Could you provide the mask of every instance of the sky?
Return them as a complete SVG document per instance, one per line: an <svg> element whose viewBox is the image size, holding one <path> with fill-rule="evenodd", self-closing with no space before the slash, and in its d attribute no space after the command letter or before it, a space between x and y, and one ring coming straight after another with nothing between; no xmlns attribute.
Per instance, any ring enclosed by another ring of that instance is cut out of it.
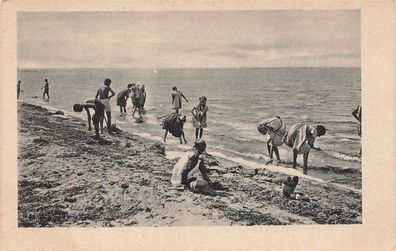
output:
<svg viewBox="0 0 396 251"><path fill-rule="evenodd" d="M285 11L183 11L173 12L169 11L145 12L18 12L17 23L18 68L228 68L251 67L360 67L360 10L341 10L307 11L283 10Z"/></svg>

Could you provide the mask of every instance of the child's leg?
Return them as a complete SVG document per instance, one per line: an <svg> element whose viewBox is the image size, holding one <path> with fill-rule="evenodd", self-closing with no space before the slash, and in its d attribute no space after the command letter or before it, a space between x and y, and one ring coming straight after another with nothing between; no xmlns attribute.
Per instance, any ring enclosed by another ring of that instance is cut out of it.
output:
<svg viewBox="0 0 396 251"><path fill-rule="evenodd" d="M111 112L106 112L107 118L107 125L109 133L113 132L112 131L111 124L112 126L111 121Z"/></svg>
<svg viewBox="0 0 396 251"><path fill-rule="evenodd" d="M308 166L307 167L308 159L309 152L306 153L304 153L303 156L303 170L304 174L307 174Z"/></svg>
<svg viewBox="0 0 396 251"><path fill-rule="evenodd" d="M120 113L122 114L123 113L122 106L118 106L120 107Z"/></svg>
<svg viewBox="0 0 396 251"><path fill-rule="evenodd" d="M124 112L126 115L126 106L122 107L124 108Z"/></svg>
<svg viewBox="0 0 396 251"><path fill-rule="evenodd" d="M197 140L198 138L199 132L199 128L196 128L195 136Z"/></svg>
<svg viewBox="0 0 396 251"><path fill-rule="evenodd" d="M272 158L271 155L271 147L270 140L268 140L267 143L267 148L269 156Z"/></svg>
<svg viewBox="0 0 396 251"><path fill-rule="evenodd" d="M165 131L164 138L164 142L166 142L166 139L168 132L167 128Z"/></svg>
<svg viewBox="0 0 396 251"><path fill-rule="evenodd" d="M296 164L298 152L295 150L293 150L293 168L295 169L296 168Z"/></svg>
<svg viewBox="0 0 396 251"><path fill-rule="evenodd" d="M104 118L104 114L102 114L100 118L100 126L101 132L103 135L103 126Z"/></svg>
<svg viewBox="0 0 396 251"><path fill-rule="evenodd" d="M273 151L274 151L278 161L280 161L280 157L278 149L278 147L274 146L273 147Z"/></svg>
<svg viewBox="0 0 396 251"><path fill-rule="evenodd" d="M182 131L181 133L181 137L182 136L185 143L186 144L187 144L187 140L186 142L184 131Z"/></svg>
<svg viewBox="0 0 396 251"><path fill-rule="evenodd" d="M203 128L200 128L200 133L199 137L201 140L203 133Z"/></svg>

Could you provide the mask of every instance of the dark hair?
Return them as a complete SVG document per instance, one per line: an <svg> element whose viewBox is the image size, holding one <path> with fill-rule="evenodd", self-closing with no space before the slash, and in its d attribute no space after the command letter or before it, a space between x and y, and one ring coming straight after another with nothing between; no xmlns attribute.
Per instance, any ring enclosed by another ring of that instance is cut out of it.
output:
<svg viewBox="0 0 396 251"><path fill-rule="evenodd" d="M45 82L49 81L47 80L49 79L45 78Z"/></svg>
<svg viewBox="0 0 396 251"><path fill-rule="evenodd" d="M127 88L131 88L133 85L132 84L128 84L127 87Z"/></svg>
<svg viewBox="0 0 396 251"><path fill-rule="evenodd" d="M321 136L326 134L326 128L322 125L317 125L316 128L318 137L319 136Z"/></svg>
<svg viewBox="0 0 396 251"><path fill-rule="evenodd" d="M171 90L177 90L177 87L175 86L171 88L173 89Z"/></svg>
<svg viewBox="0 0 396 251"><path fill-rule="evenodd" d="M110 86L111 82L111 79L107 78L104 80L104 84L107 86Z"/></svg>
<svg viewBox="0 0 396 251"><path fill-rule="evenodd" d="M203 152L204 150L205 152L206 146L206 142L202 139L197 139L194 144L194 148Z"/></svg>
<svg viewBox="0 0 396 251"><path fill-rule="evenodd" d="M82 112L83 110L83 108L81 104L74 104L73 108L74 112Z"/></svg>

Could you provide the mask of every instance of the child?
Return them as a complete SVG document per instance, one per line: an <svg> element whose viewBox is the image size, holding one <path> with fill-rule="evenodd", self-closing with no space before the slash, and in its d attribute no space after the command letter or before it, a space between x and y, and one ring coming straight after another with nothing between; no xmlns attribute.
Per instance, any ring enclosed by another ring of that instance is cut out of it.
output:
<svg viewBox="0 0 396 251"><path fill-rule="evenodd" d="M94 110L94 113L92 117L92 121L94 125L95 131L95 138L97 139L101 138L99 136L99 123L100 119L104 116L105 107L106 106L97 99L89 99L80 104L75 104L72 109L76 112L82 112L84 108L86 112L88 117L88 130L90 131L92 130L91 125L91 117L89 109L90 108Z"/></svg>
<svg viewBox="0 0 396 251"><path fill-rule="evenodd" d="M117 94L117 106L121 107L120 108L120 110L121 116L122 116L126 114L126 110L127 100L129 95L132 90L131 91L132 85L133 84L128 84L126 89L125 89L121 91Z"/></svg>
<svg viewBox="0 0 396 251"><path fill-rule="evenodd" d="M142 89L140 85L137 85L135 88L134 94L132 98L132 99L134 106L134 110L132 114L133 117L136 111L138 111L139 116L136 120L137 123L139 123L143 122L142 113L143 105L143 101L144 95L143 97ZM144 88L143 89L144 91Z"/></svg>
<svg viewBox="0 0 396 251"><path fill-rule="evenodd" d="M218 194L213 189L224 190L224 188L220 183L216 182L212 182L207 175L210 171L218 171L216 172L221 173L220 169L211 168L207 168L205 164L206 142L201 139L197 139L194 144L193 151L186 152L179 160L175 165L173 169L172 174L171 182L173 187L178 190L184 190L184 188L188 188L193 192L200 193L208 195L214 195Z"/></svg>
<svg viewBox="0 0 396 251"><path fill-rule="evenodd" d="M188 102L189 102L185 96L184 96L182 92L178 90L176 86L175 86L171 89L173 90L172 95L172 104L173 108L177 114L180 111L178 110L182 108L182 98L184 98L188 104Z"/></svg>
<svg viewBox="0 0 396 251"><path fill-rule="evenodd" d="M110 86L111 84L111 80L107 78L104 81L104 87L98 89L95 99L100 99L100 103L101 101L105 106L106 115L107 119L107 127L110 134L112 134L111 125L111 115L110 98L114 96L115 94L113 90L112 90ZM104 116L102 116L100 121L101 127L101 133L103 133L103 122ZM110 91L111 95L109 97L109 93Z"/></svg>
<svg viewBox="0 0 396 251"><path fill-rule="evenodd" d="M357 132L358 136L362 136L361 130L362 118L362 107L359 105L352 113L353 117L359 122L357 129ZM359 155L361 155L361 146L360 148Z"/></svg>
<svg viewBox="0 0 396 251"><path fill-rule="evenodd" d="M21 80L18 80L17 87L17 98L18 100L20 95L21 89L20 88Z"/></svg>
<svg viewBox="0 0 396 251"><path fill-rule="evenodd" d="M43 100L45 97L46 94L47 96L47 98L48 102L50 98L49 95L49 83L47 77L45 80L45 84L41 89L45 88L44 89L43 96Z"/></svg>
<svg viewBox="0 0 396 251"><path fill-rule="evenodd" d="M184 133L183 128L184 124L186 121L186 116L183 115L183 116L177 113L173 113L169 115L162 121L162 129L165 129L164 142L166 142L166 138L168 133L168 131L174 136L179 138L181 144L183 143L182 138L184 141L186 145L187 143Z"/></svg>
<svg viewBox="0 0 396 251"><path fill-rule="evenodd" d="M280 117L276 117L270 118L263 121L261 123L257 128L260 133L264 135L268 133L269 137L268 141L267 142L267 147L270 158L270 160L265 164L269 164L273 162L273 153L275 152L278 161L280 161L280 158L278 148L280 146L283 144L282 140L284 135L286 132L286 126L283 122Z"/></svg>
<svg viewBox="0 0 396 251"><path fill-rule="evenodd" d="M294 191L299 181L298 177L296 176L295 175L292 179L289 175L287 178L287 179L282 182L282 195L287 198L292 199L301 200L305 200L309 201L309 198L302 193L298 192L299 193L295 193Z"/></svg>
<svg viewBox="0 0 396 251"><path fill-rule="evenodd" d="M206 102L207 100L205 96L203 96L199 98L199 104L195 107L192 110L193 117L192 119L193 127L197 128L195 133L196 139L200 138L201 140L203 133L203 128L207 128L207 116L206 114L208 110L208 105L207 107Z"/></svg>
<svg viewBox="0 0 396 251"><path fill-rule="evenodd" d="M310 124L306 123L299 123L292 126L286 133L283 138L283 142L289 147L293 148L293 168L297 168L296 167L297 154L303 154L303 160L304 164L303 169L304 174L307 174L308 167L307 165L309 152L312 149L319 151L322 149L314 147L315 138L325 135L326 131L325 127L321 125L314 126Z"/></svg>

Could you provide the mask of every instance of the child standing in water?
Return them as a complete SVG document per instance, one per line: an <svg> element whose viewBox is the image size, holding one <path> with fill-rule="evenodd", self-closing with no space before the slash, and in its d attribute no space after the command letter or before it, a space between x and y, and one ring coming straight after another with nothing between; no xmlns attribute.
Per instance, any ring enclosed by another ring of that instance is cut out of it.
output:
<svg viewBox="0 0 396 251"><path fill-rule="evenodd" d="M17 87L17 99L19 99L21 89L20 88L21 80L18 80Z"/></svg>
<svg viewBox="0 0 396 251"><path fill-rule="evenodd" d="M362 116L362 107L359 105L352 113L353 116L359 123L357 130L357 132L358 136L362 136L361 130ZM361 149L360 147L359 155L361 155Z"/></svg>
<svg viewBox="0 0 396 251"><path fill-rule="evenodd" d="M326 129L324 126L320 125L315 126L311 124L307 123L297 123L290 128L283 137L283 141L285 144L293 149L293 168L296 168L297 154L303 154L303 170L304 174L307 174L308 166L308 156L311 149L318 150L316 151L321 151L321 149L314 146L315 141L316 137L319 137L325 135Z"/></svg>
<svg viewBox="0 0 396 251"><path fill-rule="evenodd" d="M47 96L47 100L48 100L50 99L49 94L49 83L47 77L45 80L45 84L41 89L45 88L44 89L43 96L43 100L45 97L46 94Z"/></svg>
<svg viewBox="0 0 396 251"><path fill-rule="evenodd" d="M207 97L203 96L199 98L199 104L195 107L192 110L193 117L192 119L193 127L197 128L195 133L196 139L201 139L203 134L203 128L207 128L207 116L208 106L206 105Z"/></svg>
<svg viewBox="0 0 396 251"><path fill-rule="evenodd" d="M117 98L117 106L121 107L120 108L120 110L121 116L122 116L126 114L126 108L128 97L131 91L132 85L133 84L128 84L126 89L123 90L118 93Z"/></svg>
<svg viewBox="0 0 396 251"><path fill-rule="evenodd" d="M263 121L260 124L257 128L260 133L264 135L268 134L269 138L267 142L267 147L270 158L270 160L265 164L269 164L273 162L273 154L274 152L276 156L278 161L280 161L280 158L278 148L280 146L283 144L282 140L284 135L286 132L286 127L281 118L277 116L277 117L270 118Z"/></svg>
<svg viewBox="0 0 396 251"><path fill-rule="evenodd" d="M171 89L173 90L172 95L172 106L176 113L177 113L180 111L178 110L182 108L182 98L184 98L188 104L188 102L189 102L185 96L184 96L182 92L178 90L176 86L175 86Z"/></svg>
<svg viewBox="0 0 396 251"><path fill-rule="evenodd" d="M99 97L101 104L102 102L105 106L106 115L107 119L107 127L110 134L112 133L111 126L111 115L110 98L114 96L115 94L113 90L112 90L110 86L111 84L111 80L107 78L104 81L104 87L98 89L97 93L95 97L97 100ZM104 116L102 116L100 121L101 127L101 131L103 134L103 122ZM110 91L111 95L109 97L109 93Z"/></svg>

